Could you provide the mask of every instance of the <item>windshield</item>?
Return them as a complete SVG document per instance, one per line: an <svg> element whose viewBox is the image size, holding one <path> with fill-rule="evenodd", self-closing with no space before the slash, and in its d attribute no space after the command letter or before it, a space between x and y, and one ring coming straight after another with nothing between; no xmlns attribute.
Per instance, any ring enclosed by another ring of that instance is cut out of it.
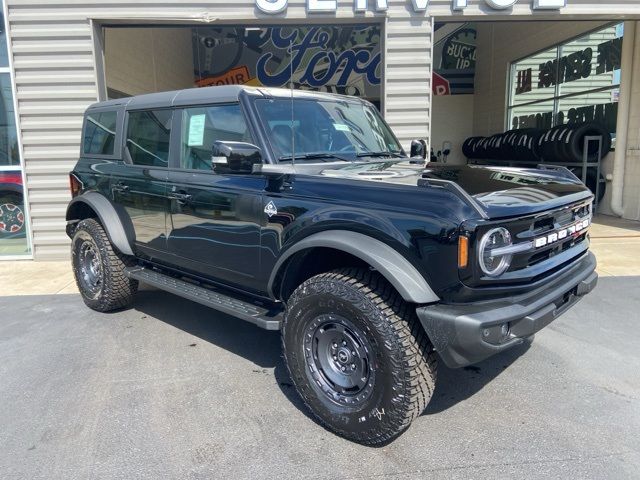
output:
<svg viewBox="0 0 640 480"><path fill-rule="evenodd" d="M295 160L306 160L327 161L344 160L351 161L368 156L401 156L402 148L376 109L372 106L363 103L335 100L294 99L260 99L255 102L260 118L267 133L276 158L281 162L291 161L295 152Z"/></svg>

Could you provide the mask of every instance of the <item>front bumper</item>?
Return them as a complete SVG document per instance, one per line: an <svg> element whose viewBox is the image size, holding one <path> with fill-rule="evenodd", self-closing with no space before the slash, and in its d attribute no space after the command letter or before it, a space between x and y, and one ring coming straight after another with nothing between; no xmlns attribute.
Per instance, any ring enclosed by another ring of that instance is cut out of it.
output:
<svg viewBox="0 0 640 480"><path fill-rule="evenodd" d="M528 293L514 297L479 303L459 305L436 304L417 308L416 312L435 349L449 368L456 368L479 362L493 355L519 344L549 324L574 305L585 295L594 289L597 283L596 260L592 253L588 252L583 258L567 268L567 271L546 285Z"/></svg>

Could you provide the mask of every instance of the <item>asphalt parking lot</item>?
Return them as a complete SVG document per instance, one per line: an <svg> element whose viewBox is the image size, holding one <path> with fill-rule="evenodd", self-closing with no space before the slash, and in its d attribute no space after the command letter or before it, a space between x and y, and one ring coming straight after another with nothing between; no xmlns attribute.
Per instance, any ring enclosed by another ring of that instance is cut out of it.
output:
<svg viewBox="0 0 640 480"><path fill-rule="evenodd" d="M133 309L111 314L99 314L84 307L78 295L0 297L0 470L3 478L37 479L164 478L196 479L223 478L450 478L640 478L640 294L640 277L603 277L595 292L538 335L534 343L464 370L449 370L442 366L435 396L425 412L401 438L383 448L361 447L330 434L310 418L289 383L281 357L278 333L268 332L160 291L141 291Z"/></svg>

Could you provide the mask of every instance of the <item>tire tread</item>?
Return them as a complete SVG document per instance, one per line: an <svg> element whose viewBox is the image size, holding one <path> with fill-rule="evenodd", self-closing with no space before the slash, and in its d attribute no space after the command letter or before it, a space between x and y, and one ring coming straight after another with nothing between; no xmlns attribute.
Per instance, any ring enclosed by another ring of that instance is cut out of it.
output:
<svg viewBox="0 0 640 480"><path fill-rule="evenodd" d="M396 418L379 424L379 428L367 431L367 435L355 438L352 432L336 429L314 413L323 425L345 437L366 445L385 444L407 429L413 420L423 412L434 391L437 371L437 362L435 352L415 313L415 306L405 302L389 282L377 272L359 268L345 268L317 275L309 279L297 288L289 300L289 305L295 304L302 296L306 286L313 282L336 282L350 287L354 292L364 296L372 303L386 321L386 325L376 330L383 335L385 344L391 345L398 351L390 370L398 376L398 384L403 387L395 399L399 405L395 411ZM313 412L311 403L304 389L298 389L307 407ZM283 341L287 325L287 316L283 323ZM294 378L291 371L288 373Z"/></svg>

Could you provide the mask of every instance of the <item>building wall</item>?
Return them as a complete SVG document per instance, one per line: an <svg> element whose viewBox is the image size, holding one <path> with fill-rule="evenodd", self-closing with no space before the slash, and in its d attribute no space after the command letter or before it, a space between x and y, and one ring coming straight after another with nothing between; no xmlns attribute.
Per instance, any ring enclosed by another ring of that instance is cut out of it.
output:
<svg viewBox="0 0 640 480"><path fill-rule="evenodd" d="M105 64L106 86L129 95L136 95L150 92L189 88L194 86L194 72L191 28L105 28Z"/></svg>
<svg viewBox="0 0 640 480"><path fill-rule="evenodd" d="M406 148L412 138L429 138L430 129L432 16L461 21L490 14L494 18L531 18L531 1L521 0L511 9L500 12L489 9L483 0L471 0L464 14L451 12L451 0L432 0L427 13L414 13L409 0L390 0L388 12L359 14L354 13L352 0L339 0L337 13L306 15L306 1L291 0L286 11L275 16L262 15L256 8L254 0L193 0L184 3L167 0L138 2L130 0L113 0L107 3L96 0L6 0L10 46L15 72L18 112L33 233L34 255L36 259L62 258L69 256L69 241L64 232L66 206L69 200L68 175L78 157L82 114L88 105L106 96L102 67L102 35L94 36L94 23L213 24L217 22L264 25L284 21L296 21L325 23L363 21L379 21L385 25L384 46L383 111ZM569 0L569 6L561 12L536 12L536 19L579 18L575 15L640 15L638 0L621 0L606 2L599 0Z"/></svg>
<svg viewBox="0 0 640 480"><path fill-rule="evenodd" d="M262 24L297 20L301 23L319 23L376 21L384 24L385 74L383 79L384 113L405 147L414 138L429 137L430 63L432 26L430 16L412 14L405 1L392 1L387 13L354 14L352 1L340 1L337 14L307 14L305 1L292 0L284 13L272 17L258 13L253 0L195 0L185 4L168 1L142 2L115 0L106 4L97 0L72 1L58 0L7 0L9 33L15 68L19 120L21 125L26 175L33 231L34 255L36 259L62 258L69 256L69 241L64 232L66 206L69 200L68 173L78 159L82 113L89 104L105 98L104 79L99 75L102 62L101 37L94 38L92 23L156 23L211 24L218 22L237 24Z"/></svg>
<svg viewBox="0 0 640 480"><path fill-rule="evenodd" d="M451 154L448 159L448 163L455 164L465 164L466 160L461 151L463 142L469 137L473 135L474 103L474 95L448 95L444 96L433 96L432 101L433 121L431 135L431 144L435 152L442 149L442 145L444 141L450 141L452 145Z"/></svg>
<svg viewBox="0 0 640 480"><path fill-rule="evenodd" d="M640 220L640 100L640 57L640 22L636 22L636 31L633 66L631 102L629 115L628 138L626 155L623 198L623 203L624 217L631 219Z"/></svg>

